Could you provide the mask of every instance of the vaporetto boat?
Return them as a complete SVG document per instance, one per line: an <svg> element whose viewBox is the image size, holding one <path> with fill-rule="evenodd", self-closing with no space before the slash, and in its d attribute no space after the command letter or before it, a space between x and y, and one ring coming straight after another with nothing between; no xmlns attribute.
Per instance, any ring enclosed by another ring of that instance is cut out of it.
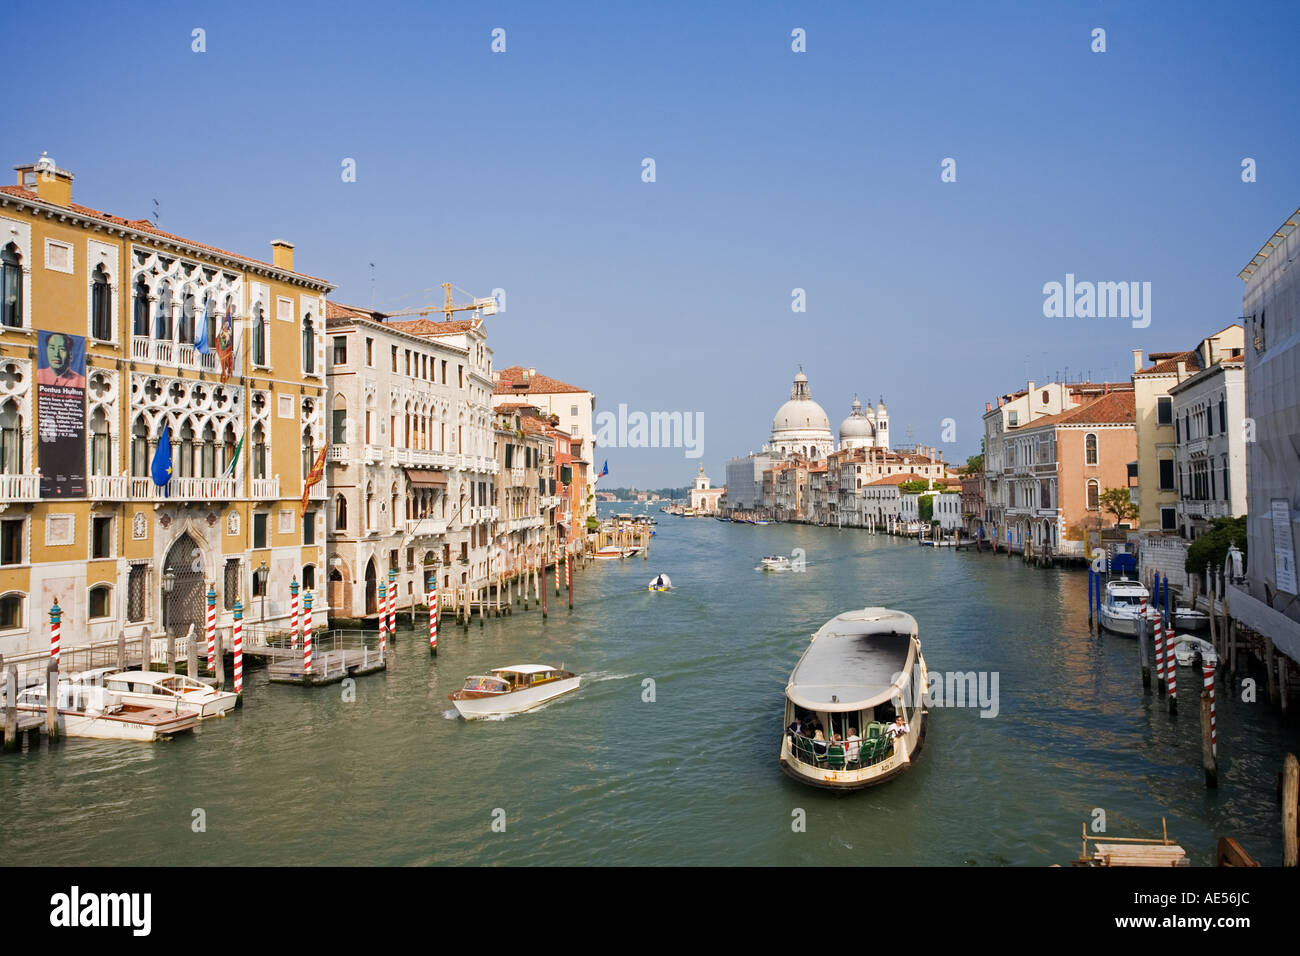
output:
<svg viewBox="0 0 1300 956"><path fill-rule="evenodd" d="M921 651L917 623L911 615L879 606L842 613L821 626L792 672L786 688L785 727L778 759L782 770L798 781L831 790L855 790L882 783L908 770L920 752L925 737L928 715L923 702L929 675Z"/></svg>

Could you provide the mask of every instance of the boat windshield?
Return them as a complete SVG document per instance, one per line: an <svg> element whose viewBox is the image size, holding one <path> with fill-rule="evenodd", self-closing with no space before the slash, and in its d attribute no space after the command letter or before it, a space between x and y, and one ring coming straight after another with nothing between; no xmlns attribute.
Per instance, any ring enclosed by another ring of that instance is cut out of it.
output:
<svg viewBox="0 0 1300 956"><path fill-rule="evenodd" d="M1139 594L1113 594L1111 596L1111 603L1115 605L1120 605L1138 607L1141 603L1143 597Z"/></svg>
<svg viewBox="0 0 1300 956"><path fill-rule="evenodd" d="M509 689L506 681L496 678L475 676L467 678L463 689L467 691L473 691L487 693L505 693Z"/></svg>

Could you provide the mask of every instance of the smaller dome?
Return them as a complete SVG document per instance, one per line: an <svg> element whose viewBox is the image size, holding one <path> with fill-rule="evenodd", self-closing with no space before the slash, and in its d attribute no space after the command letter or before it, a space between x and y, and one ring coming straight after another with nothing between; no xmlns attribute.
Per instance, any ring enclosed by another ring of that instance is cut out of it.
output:
<svg viewBox="0 0 1300 956"><path fill-rule="evenodd" d="M840 427L840 435L842 444L845 440L860 439L871 440L874 436L874 427L870 418L863 414L861 403L855 395L850 416L843 421Z"/></svg>

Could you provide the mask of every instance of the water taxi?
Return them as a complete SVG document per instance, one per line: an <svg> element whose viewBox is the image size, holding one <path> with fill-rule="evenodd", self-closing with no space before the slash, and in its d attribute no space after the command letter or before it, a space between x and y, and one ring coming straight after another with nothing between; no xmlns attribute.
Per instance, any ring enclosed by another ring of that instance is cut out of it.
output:
<svg viewBox="0 0 1300 956"><path fill-rule="evenodd" d="M928 677L915 619L906 613L878 606L842 613L824 624L816 633L791 674L786 690L785 728L779 753L780 767L798 781L830 790L855 790L881 783L908 771L923 745L928 718L923 699Z"/></svg>
<svg viewBox="0 0 1300 956"><path fill-rule="evenodd" d="M671 590L672 586L671 581L667 575L661 573L648 584L648 591L666 591Z"/></svg>
<svg viewBox="0 0 1300 956"><path fill-rule="evenodd" d="M83 683L76 677L70 680L60 680L58 687L57 713L60 732L67 737L152 742L193 730L198 719L193 713L176 711L171 707L143 706L124 702L119 695L93 683ZM17 700L18 710L45 714L47 696L45 686L38 685L23 690Z"/></svg>
<svg viewBox="0 0 1300 956"><path fill-rule="evenodd" d="M593 557L600 560L616 559L623 558L632 553L632 549L615 546L605 546L596 549L593 553Z"/></svg>
<svg viewBox="0 0 1300 956"><path fill-rule="evenodd" d="M788 558L782 555L772 555L761 558L761 568L765 571L782 572L791 570L791 564Z"/></svg>
<svg viewBox="0 0 1300 956"><path fill-rule="evenodd" d="M580 679L578 675L546 665L534 664L522 664L493 669L489 675L472 675L466 678L464 686L449 696L459 714L466 719L523 712L564 694L579 689Z"/></svg>
<svg viewBox="0 0 1300 956"><path fill-rule="evenodd" d="M84 676L98 676L106 689L118 695L124 703L178 710L183 713L192 713L200 719L225 715L235 707L238 695L214 687L185 675L142 671L118 672L111 667L89 672Z"/></svg>
<svg viewBox="0 0 1300 956"><path fill-rule="evenodd" d="M1099 610L1099 622L1101 626L1117 634L1136 637L1140 610L1144 603L1149 600L1149 593L1146 587L1137 581L1123 578L1106 582L1105 587L1105 598ZM1154 611L1148 607L1148 615L1154 616Z"/></svg>

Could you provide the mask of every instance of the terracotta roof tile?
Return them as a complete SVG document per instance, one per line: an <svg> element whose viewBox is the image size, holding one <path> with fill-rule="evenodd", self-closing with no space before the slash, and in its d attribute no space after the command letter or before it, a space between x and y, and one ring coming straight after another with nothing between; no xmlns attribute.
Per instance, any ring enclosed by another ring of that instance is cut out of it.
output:
<svg viewBox="0 0 1300 956"><path fill-rule="evenodd" d="M182 243L220 255L289 273L323 284L329 284L328 280L276 266L272 263L222 249L158 229L147 219L129 220L71 202L68 208L80 215L155 236L164 239ZM35 202L43 202L37 194L17 185L0 186L0 193Z"/></svg>
<svg viewBox="0 0 1300 956"><path fill-rule="evenodd" d="M1133 374L1137 375L1170 374L1176 372L1178 362L1183 362L1185 366L1190 366L1197 362L1197 352L1193 351L1158 353L1150 353L1149 357L1154 363L1150 366Z"/></svg>
<svg viewBox="0 0 1300 956"><path fill-rule="evenodd" d="M497 382L493 393L497 395L539 393L576 393L587 392L587 390L538 373L528 376L525 367L516 365L499 370Z"/></svg>
<svg viewBox="0 0 1300 956"><path fill-rule="evenodd" d="M1089 403L1054 415L1036 419L1021 426L1016 432L1045 426L1099 424L1135 424L1135 394L1131 392L1112 392Z"/></svg>

